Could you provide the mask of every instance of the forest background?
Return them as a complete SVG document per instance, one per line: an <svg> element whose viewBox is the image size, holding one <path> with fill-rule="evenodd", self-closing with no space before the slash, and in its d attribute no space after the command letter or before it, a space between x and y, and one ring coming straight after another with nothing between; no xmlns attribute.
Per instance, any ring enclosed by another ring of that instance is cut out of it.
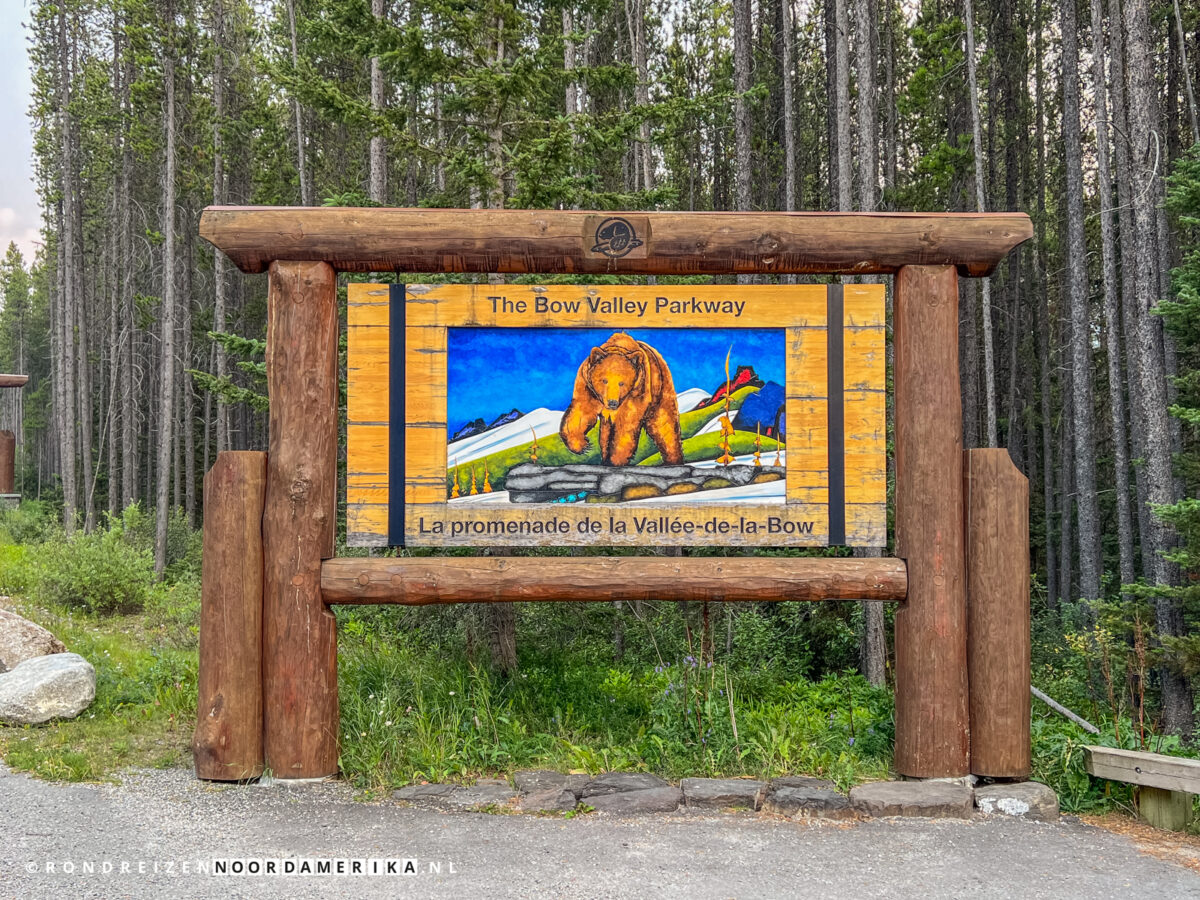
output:
<svg viewBox="0 0 1200 900"><path fill-rule="evenodd" d="M28 9L35 179L45 221L33 259L10 246L0 265L0 370L29 373L26 390L0 392L0 426L18 432L18 488L30 502L6 519L0 586L38 602L119 614L157 606L188 640L203 473L220 450L265 448L266 404L262 389L266 278L243 275L196 236L198 215L207 204L359 205L612 209L1027 211L1036 233L988 279L961 282L960 348L965 447L1003 446L1030 480L1036 683L1100 721L1116 744L1180 748L1193 740L1200 652L1200 123L1200 9L1177 1L1097 0L1059 4L1036 0L734 0L724 3L641 0L39 0ZM817 709L840 729L829 752L853 764L864 743L853 716L876 709L877 764L887 767L889 639L886 611L874 604L669 609L595 605L567 610L494 604L489 609L345 611L343 678L367 685L371 672L404 672L412 692L421 666L494 693L526 735L553 733L578 708L629 694L626 725L588 716L551 743L576 763L600 745L624 748L626 764L680 768L652 749L655 734L691 761L713 753L697 713L728 703L729 756L708 769L790 768L777 751L787 708ZM78 558L95 540L97 568L131 553L130 588L105 605L67 588L65 546ZM774 705L758 757L737 738L735 680L740 702ZM656 732L659 690L680 699L676 727ZM680 678L681 665L710 675L702 694L679 695ZM1074 766L1075 735L1056 732L1059 772ZM447 724L463 694L437 682ZM548 672L540 700L519 682ZM342 727L353 738L358 720L349 702ZM476 699L462 721L482 729Z"/></svg>

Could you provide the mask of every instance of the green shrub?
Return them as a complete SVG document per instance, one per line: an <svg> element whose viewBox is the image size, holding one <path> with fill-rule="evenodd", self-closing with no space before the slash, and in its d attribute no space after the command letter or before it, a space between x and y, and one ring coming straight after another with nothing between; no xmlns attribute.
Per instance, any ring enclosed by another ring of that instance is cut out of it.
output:
<svg viewBox="0 0 1200 900"><path fill-rule="evenodd" d="M154 578L152 553L132 542L118 522L108 529L86 534L80 531L65 540L43 543L30 549L27 589L37 601L104 614L140 611L146 604Z"/></svg>
<svg viewBox="0 0 1200 900"><path fill-rule="evenodd" d="M52 505L44 501L24 500L15 508L0 509L0 546L7 544L27 544L38 543L52 539L62 531L58 521L58 513Z"/></svg>

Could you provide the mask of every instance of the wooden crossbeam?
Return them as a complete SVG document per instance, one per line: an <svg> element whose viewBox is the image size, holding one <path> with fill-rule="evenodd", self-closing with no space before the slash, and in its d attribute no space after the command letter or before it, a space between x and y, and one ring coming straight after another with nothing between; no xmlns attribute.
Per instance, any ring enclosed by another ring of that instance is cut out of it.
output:
<svg viewBox="0 0 1200 900"><path fill-rule="evenodd" d="M999 213L629 212L369 208L209 207L201 214L200 234L246 272L263 272L272 260L323 260L342 271L466 272L604 274L889 274L906 265L955 265L964 276L987 276L1011 249L1033 236L1027 214ZM604 221L623 219L640 243L620 257L596 242Z"/></svg>
<svg viewBox="0 0 1200 900"><path fill-rule="evenodd" d="M326 604L369 604L392 603L410 605L520 601L786 601L853 600L904 601L907 591L907 569L903 560L887 558L657 557L407 557L403 558L334 558L322 563L321 592Z"/></svg>

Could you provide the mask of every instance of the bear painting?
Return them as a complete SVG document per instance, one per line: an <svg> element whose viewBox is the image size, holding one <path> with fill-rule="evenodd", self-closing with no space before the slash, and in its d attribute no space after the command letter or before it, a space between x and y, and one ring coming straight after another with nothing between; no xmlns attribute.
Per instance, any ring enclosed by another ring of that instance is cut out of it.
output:
<svg viewBox="0 0 1200 900"><path fill-rule="evenodd" d="M567 448L575 454L584 454L589 448L588 432L598 420L598 439L601 463L612 466L624 466L632 464L643 429L659 449L664 465L678 465L684 462L678 403L670 371L661 354L651 346L619 331L593 350L578 368L570 404L562 417L559 433Z"/></svg>

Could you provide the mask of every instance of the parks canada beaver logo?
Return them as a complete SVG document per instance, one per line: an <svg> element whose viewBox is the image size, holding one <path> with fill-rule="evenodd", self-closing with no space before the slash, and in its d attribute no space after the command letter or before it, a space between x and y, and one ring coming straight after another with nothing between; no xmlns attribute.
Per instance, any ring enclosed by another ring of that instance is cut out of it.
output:
<svg viewBox="0 0 1200 900"><path fill-rule="evenodd" d="M602 221L595 231L595 242L591 252L597 252L614 259L624 257L634 249L641 246L644 242L638 238L634 227L627 219L619 217L611 217Z"/></svg>

